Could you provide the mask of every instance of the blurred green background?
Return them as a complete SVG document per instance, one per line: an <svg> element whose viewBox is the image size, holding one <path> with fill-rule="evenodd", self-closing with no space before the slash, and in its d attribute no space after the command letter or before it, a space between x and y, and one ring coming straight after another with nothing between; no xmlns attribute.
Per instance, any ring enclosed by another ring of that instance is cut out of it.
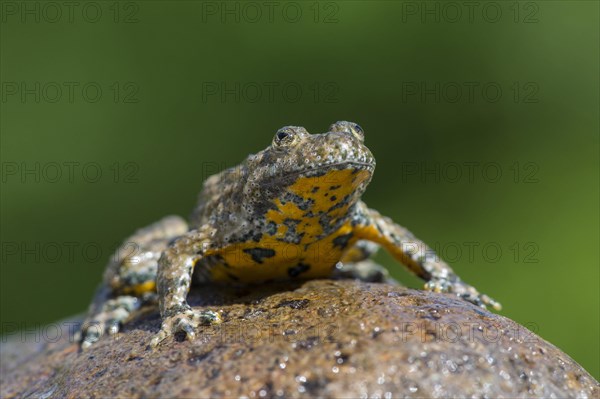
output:
<svg viewBox="0 0 600 399"><path fill-rule="evenodd" d="M1 219L1 331L36 327L85 310L112 250L132 231L170 213L189 215L204 178L267 146L278 127L298 124L313 132L323 132L334 120L355 120L366 130L366 142L378 160L377 173L364 199L368 204L407 227L443 254L465 280L504 303L502 314L525 325L572 356L596 377L600 377L599 352L599 42L598 3L590 1L482 2L467 7L464 3L379 1L241 3L188 1L82 2L70 7L60 3L2 2L1 51L1 147L2 169ZM417 287L421 284L384 254L378 256L407 285Z"/></svg>

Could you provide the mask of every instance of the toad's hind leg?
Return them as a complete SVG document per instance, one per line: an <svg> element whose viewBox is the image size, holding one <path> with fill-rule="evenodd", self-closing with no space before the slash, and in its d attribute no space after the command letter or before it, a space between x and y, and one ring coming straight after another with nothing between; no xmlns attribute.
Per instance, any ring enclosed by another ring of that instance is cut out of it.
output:
<svg viewBox="0 0 600 399"><path fill-rule="evenodd" d="M415 274L426 281L425 288L432 291L452 293L472 303L483 307L490 306L498 310L502 307L498 302L486 295L480 293L473 287L461 280L450 267L436 255L434 251L423 242L419 240L407 229L393 222L390 218L383 216L376 211L369 209L362 203L357 212L354 225L354 235L360 239L372 241L382 246L387 250L398 260L405 265Z"/></svg>
<svg viewBox="0 0 600 399"><path fill-rule="evenodd" d="M124 242L112 257L104 275L104 281L97 291L88 313L86 320L83 324L80 338L82 348L87 348L100 339L103 334L116 334L124 322L129 318L130 314L145 304L156 302L156 293L155 289L158 259L171 240L187 232L187 225L183 219L175 216L170 216L138 231Z"/></svg>
<svg viewBox="0 0 600 399"><path fill-rule="evenodd" d="M352 279L356 279L367 282L386 282L396 284L398 282L391 278L387 269L370 259L378 250L380 246L373 242L365 240L359 240L345 252L333 271L332 278Z"/></svg>
<svg viewBox="0 0 600 399"><path fill-rule="evenodd" d="M332 275L332 278L337 279L354 279L366 282L373 282L395 284L399 284L399 282L390 276L389 271L383 266L370 259L366 259L353 263L345 263L339 262L336 266Z"/></svg>
<svg viewBox="0 0 600 399"><path fill-rule="evenodd" d="M131 313L140 308L143 301L135 296L125 295L121 295L114 298L102 301L97 312L90 314L82 326L81 343L82 349L86 349L98 340L105 333L112 335L116 334L120 329L121 325L128 319ZM105 298L110 297L110 293L106 293L102 292L104 287L102 287L97 294L99 298Z"/></svg>

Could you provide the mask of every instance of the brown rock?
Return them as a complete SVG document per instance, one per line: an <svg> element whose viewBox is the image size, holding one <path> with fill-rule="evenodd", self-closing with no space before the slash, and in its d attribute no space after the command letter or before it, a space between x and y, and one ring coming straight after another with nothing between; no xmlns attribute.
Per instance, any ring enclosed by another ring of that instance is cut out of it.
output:
<svg viewBox="0 0 600 399"><path fill-rule="evenodd" d="M155 308L140 314L115 337L104 337L89 350L81 352L67 333L57 340L56 329L50 328L41 334L42 343L25 342L18 335L2 345L0 397L71 398L239 397L411 397L599 397L599 383L567 355L517 323L450 296L408 289L394 285L351 281L316 280L292 285L274 285L252 289L210 288L190 293L189 303L198 308L223 309L223 325L201 328L195 341L167 340L155 352L147 348L147 343L158 330L160 321ZM60 325L65 333L73 325L63 321Z"/></svg>

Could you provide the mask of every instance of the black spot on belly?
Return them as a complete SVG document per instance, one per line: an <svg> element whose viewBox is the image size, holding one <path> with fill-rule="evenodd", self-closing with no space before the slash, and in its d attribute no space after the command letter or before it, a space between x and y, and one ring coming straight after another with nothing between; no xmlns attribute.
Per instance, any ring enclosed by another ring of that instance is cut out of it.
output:
<svg viewBox="0 0 600 399"><path fill-rule="evenodd" d="M289 228L295 229L298 224L300 223L300 220L298 219L286 218L283 222L283 224Z"/></svg>
<svg viewBox="0 0 600 399"><path fill-rule="evenodd" d="M289 268L288 271L288 275L293 278L294 278L307 271L310 270L310 265L301 263L298 263L298 265Z"/></svg>
<svg viewBox="0 0 600 399"><path fill-rule="evenodd" d="M298 225L302 222L298 219L292 219L288 218L283 221L283 223L287 228L285 235L283 239L277 239L283 241L289 243L299 244L304 236L304 233L299 233L297 230Z"/></svg>
<svg viewBox="0 0 600 399"><path fill-rule="evenodd" d="M310 198L305 199L303 197L290 192L286 192L280 198L280 202L284 205L289 202L293 203L300 209L305 211L311 208L314 204L314 200Z"/></svg>
<svg viewBox="0 0 600 399"><path fill-rule="evenodd" d="M316 186L312 188L311 193L315 193L321 188L318 186Z"/></svg>
<svg viewBox="0 0 600 399"><path fill-rule="evenodd" d="M330 212L336 209L341 208L347 204L348 204L351 198L351 197L350 193L349 195L346 195L343 199L336 203L331 207L326 211L329 212Z"/></svg>
<svg viewBox="0 0 600 399"><path fill-rule="evenodd" d="M271 235L272 236L276 234L277 232L277 226L275 222L271 221L267 224L266 229L267 234Z"/></svg>
<svg viewBox="0 0 600 399"><path fill-rule="evenodd" d="M340 185L332 185L334 186L330 186L329 189L330 190L335 190L340 188L342 186Z"/></svg>
<svg viewBox="0 0 600 399"><path fill-rule="evenodd" d="M349 241L353 235L353 233L349 233L347 234L341 235L337 237L333 240L333 243L334 247L338 247L341 249L345 249L347 246Z"/></svg>
<svg viewBox="0 0 600 399"><path fill-rule="evenodd" d="M262 265L264 258L269 258L275 256L275 252L276 253L273 249L255 247L257 248L253 248L243 249L243 252L250 254L253 260L258 263Z"/></svg>
<svg viewBox="0 0 600 399"><path fill-rule="evenodd" d="M334 195L330 197L331 202L332 201L336 201L337 200L337 196Z"/></svg>

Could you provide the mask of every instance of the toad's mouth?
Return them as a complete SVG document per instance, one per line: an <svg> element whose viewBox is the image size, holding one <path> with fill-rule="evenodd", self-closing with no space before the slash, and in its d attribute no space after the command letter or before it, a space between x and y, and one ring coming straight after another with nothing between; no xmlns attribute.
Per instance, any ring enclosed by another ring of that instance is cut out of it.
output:
<svg viewBox="0 0 600 399"><path fill-rule="evenodd" d="M376 165L374 161L364 161L347 160L327 163L323 163L316 165L307 165L298 169L285 171L278 175L271 177L268 185L283 187L293 184L300 179L307 178L311 179L313 185L325 184L335 175L334 181L344 184L369 179L373 175ZM361 179L356 178L359 174Z"/></svg>
<svg viewBox="0 0 600 399"><path fill-rule="evenodd" d="M370 181L375 169L375 162L350 161L335 162L311 166L293 171L289 171L273 179L271 184L281 187L288 187L297 183L303 186L302 191L312 190L314 187L327 186L346 185L349 187L358 187L361 183Z"/></svg>
<svg viewBox="0 0 600 399"><path fill-rule="evenodd" d="M346 161L326 163L306 167L292 172L286 173L286 176L293 176L304 175L308 177L316 177L324 175L333 170L339 170L350 169L357 172L363 170L372 173L375 168L375 162L366 162L360 161L348 160Z"/></svg>

